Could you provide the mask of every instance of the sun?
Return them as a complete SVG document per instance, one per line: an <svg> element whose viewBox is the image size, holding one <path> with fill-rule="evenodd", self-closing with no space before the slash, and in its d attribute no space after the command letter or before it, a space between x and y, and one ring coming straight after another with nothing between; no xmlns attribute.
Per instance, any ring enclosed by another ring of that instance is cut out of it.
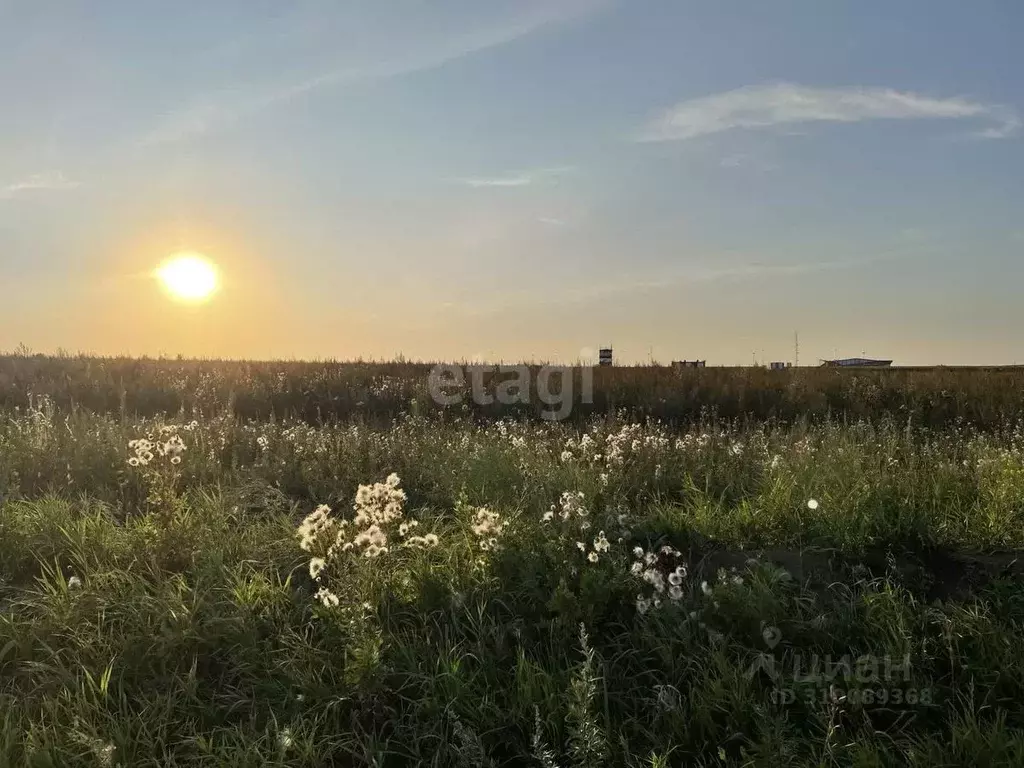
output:
<svg viewBox="0 0 1024 768"><path fill-rule="evenodd" d="M199 302L209 299L218 288L218 273L214 264L199 253L179 253L171 257L158 268L155 274L169 294L182 301Z"/></svg>

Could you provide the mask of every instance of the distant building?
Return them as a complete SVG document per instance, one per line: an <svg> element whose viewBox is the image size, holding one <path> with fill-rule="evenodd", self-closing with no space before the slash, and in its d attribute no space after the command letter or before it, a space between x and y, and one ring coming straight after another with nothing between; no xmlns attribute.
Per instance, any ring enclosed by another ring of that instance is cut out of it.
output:
<svg viewBox="0 0 1024 768"><path fill-rule="evenodd" d="M610 346L609 348L601 348L599 351L599 366L613 366L613 350Z"/></svg>
<svg viewBox="0 0 1024 768"><path fill-rule="evenodd" d="M702 368L706 367L706 360L698 360L690 361L685 360L681 361L672 361L672 369L679 370L686 368Z"/></svg>
<svg viewBox="0 0 1024 768"><path fill-rule="evenodd" d="M783 370L792 367L792 364L788 362L771 362L769 366L771 370Z"/></svg>
<svg viewBox="0 0 1024 768"><path fill-rule="evenodd" d="M893 360L881 360L865 358L845 358L847 359L822 360L822 367L888 367L892 365Z"/></svg>

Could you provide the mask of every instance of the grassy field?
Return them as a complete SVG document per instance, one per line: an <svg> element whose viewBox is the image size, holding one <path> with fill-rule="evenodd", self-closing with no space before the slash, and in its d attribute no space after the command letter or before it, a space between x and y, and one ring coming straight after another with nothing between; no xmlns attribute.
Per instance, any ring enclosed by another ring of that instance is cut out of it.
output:
<svg viewBox="0 0 1024 768"><path fill-rule="evenodd" d="M674 425L693 425L711 414L723 420L854 421L890 419L925 427L955 427L964 423L983 430L1004 427L1024 418L1024 367L993 368L867 369L804 368L776 371L759 368L712 368L676 371L666 366L594 368L592 404L578 400L569 418L579 426L611 412L622 412L633 420L650 418ZM183 412L195 416L230 412L243 419L299 418L312 422L359 418L385 423L411 410L423 413L440 410L427 389L431 364L403 362L371 363L206 361L27 355L0 355L0 409L27 408L29 395L45 396L62 409L78 407L98 413L150 416ZM500 418L535 419L542 409L535 392L529 404L480 406L468 398L464 408L447 411L492 420ZM502 376L486 375L487 389L492 392Z"/></svg>
<svg viewBox="0 0 1024 768"><path fill-rule="evenodd" d="M533 410L437 409L425 395L426 367L410 365L270 364L34 358L0 359L0 765L19 766L925 766L1024 765L1024 588L1016 553L1024 549L1024 417L1016 372L699 371L678 378L671 371L636 368L597 373L595 404L562 424L540 422Z"/></svg>

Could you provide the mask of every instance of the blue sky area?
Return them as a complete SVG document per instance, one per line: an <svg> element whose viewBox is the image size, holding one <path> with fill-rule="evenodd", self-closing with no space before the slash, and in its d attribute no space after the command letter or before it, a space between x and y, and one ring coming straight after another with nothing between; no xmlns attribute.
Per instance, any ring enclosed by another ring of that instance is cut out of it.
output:
<svg viewBox="0 0 1024 768"><path fill-rule="evenodd" d="M253 357L575 359L611 342L623 361L704 357L713 365L792 359L794 330L801 331L801 363L836 354L882 356L904 364L1024 362L1022 285L1024 240L1024 4L1014 1L910 0L898 3L801 0L428 2L67 2L0 0L0 348ZM178 250L200 251L219 266L223 288L201 307L173 303L153 284L153 267Z"/></svg>

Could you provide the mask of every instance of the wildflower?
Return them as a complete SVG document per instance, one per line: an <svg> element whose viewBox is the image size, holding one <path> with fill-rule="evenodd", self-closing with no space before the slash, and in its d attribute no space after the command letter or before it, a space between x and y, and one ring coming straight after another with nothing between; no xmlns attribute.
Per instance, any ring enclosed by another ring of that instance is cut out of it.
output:
<svg viewBox="0 0 1024 768"><path fill-rule="evenodd" d="M564 450L560 456L560 462L565 463L570 461L573 459L573 455L569 450Z"/></svg>
<svg viewBox="0 0 1024 768"><path fill-rule="evenodd" d="M596 551L592 551L588 556L589 562L593 563L597 563L599 559L599 555Z"/></svg>
<svg viewBox="0 0 1024 768"><path fill-rule="evenodd" d="M180 464L182 460L180 456L174 456L170 459L170 463L174 465Z"/></svg>
<svg viewBox="0 0 1024 768"><path fill-rule="evenodd" d="M557 511L562 520L567 521L574 517L586 518L590 514L584 503L585 497L582 492L567 492L562 493L558 505L553 505L552 510Z"/></svg>
<svg viewBox="0 0 1024 768"><path fill-rule="evenodd" d="M634 557L638 558L642 558L644 554L644 550L638 546L633 548L633 553Z"/></svg>
<svg viewBox="0 0 1024 768"><path fill-rule="evenodd" d="M257 438L257 444L261 449L266 450L269 445L269 440L266 436L262 435Z"/></svg>
<svg viewBox="0 0 1024 768"><path fill-rule="evenodd" d="M132 457L128 459L128 464L133 467L137 467L140 466L140 461L137 457Z"/></svg>
<svg viewBox="0 0 1024 768"><path fill-rule="evenodd" d="M643 564L638 561L632 564L631 569L631 574L635 576L640 576L643 571Z"/></svg>
<svg viewBox="0 0 1024 768"><path fill-rule="evenodd" d="M595 552L607 552L610 547L610 543L606 537L604 531L600 531L598 537L594 538L593 545Z"/></svg>
<svg viewBox="0 0 1024 768"><path fill-rule="evenodd" d="M676 587L682 584L683 579L681 575L677 571L669 574L668 579L670 585Z"/></svg>
<svg viewBox="0 0 1024 768"><path fill-rule="evenodd" d="M315 595L318 600L326 607L337 607L340 603L339 597L328 589L321 587Z"/></svg>
<svg viewBox="0 0 1024 768"><path fill-rule="evenodd" d="M646 614L650 608L651 604L649 600L645 598L641 595L637 595L636 601L636 605L637 609L640 614Z"/></svg>
<svg viewBox="0 0 1024 768"><path fill-rule="evenodd" d="M326 562L323 558L315 557L309 561L309 569L310 577L315 580L318 579L321 573L326 566Z"/></svg>
<svg viewBox="0 0 1024 768"><path fill-rule="evenodd" d="M186 446L183 440L177 435L173 435L167 442L161 443L158 447L158 452L164 456L168 455L175 456L179 455L186 450Z"/></svg>
<svg viewBox="0 0 1024 768"><path fill-rule="evenodd" d="M701 581L701 590L705 596L711 596L713 592L711 587L707 581Z"/></svg>
<svg viewBox="0 0 1024 768"><path fill-rule="evenodd" d="M819 502L813 498L807 501L807 508L813 511L819 509Z"/></svg>
<svg viewBox="0 0 1024 768"><path fill-rule="evenodd" d="M74 575L69 578L67 583L68 589L78 589L82 587L83 583L81 579L78 576Z"/></svg>
<svg viewBox="0 0 1024 768"><path fill-rule="evenodd" d="M582 552L586 552L586 547L585 543L581 541L577 541L576 543L576 547Z"/></svg>
<svg viewBox="0 0 1024 768"><path fill-rule="evenodd" d="M680 585L672 585L669 589L668 593L670 598L675 601L681 600L683 596L683 591Z"/></svg>
<svg viewBox="0 0 1024 768"><path fill-rule="evenodd" d="M542 522L548 522L553 519L555 513L553 508L542 515Z"/></svg>
<svg viewBox="0 0 1024 768"><path fill-rule="evenodd" d="M501 515L486 508L479 508L474 516L474 524L472 528L473 533L481 539L480 543L482 550L495 549L497 545L497 536L501 534L507 523L501 519Z"/></svg>
<svg viewBox="0 0 1024 768"><path fill-rule="evenodd" d="M426 548L435 547L439 544L439 539L437 535L433 533L429 533L424 536L413 536L408 538L405 543L405 547L418 548Z"/></svg>
<svg viewBox="0 0 1024 768"><path fill-rule="evenodd" d="M310 551L313 545L320 534L328 532L336 523L330 518L331 508L325 505L320 505L309 515L301 523L297 531L297 535L300 540L300 547L305 551Z"/></svg>

